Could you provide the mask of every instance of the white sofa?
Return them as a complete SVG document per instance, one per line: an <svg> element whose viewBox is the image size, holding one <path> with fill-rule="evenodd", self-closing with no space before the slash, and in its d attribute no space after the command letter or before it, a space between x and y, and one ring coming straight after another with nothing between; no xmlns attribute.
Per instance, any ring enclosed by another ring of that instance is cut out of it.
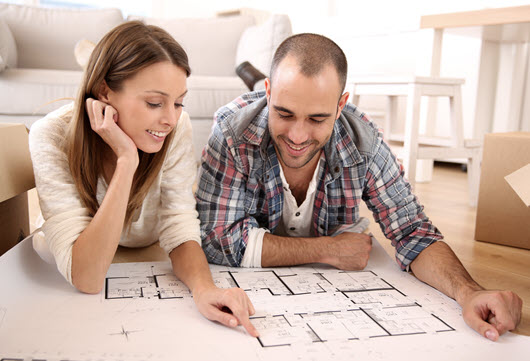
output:
<svg viewBox="0 0 530 361"><path fill-rule="evenodd" d="M59 107L75 97L83 73L74 56L74 46L80 40L85 39L96 42L109 30L124 21L121 11L117 9L95 9L91 10L46 8L0 3L0 122L20 122L30 128L32 123L50 111ZM140 20L166 29L188 52L192 74L188 80L188 94L185 100L185 110L189 113L194 129L195 154L199 157L210 131L214 112L220 107L248 90L243 82L235 73L235 66L248 59L267 75L274 50L281 41L291 34L291 25L288 17L284 15L273 15L244 8L235 14L210 18L182 18L166 19L131 17L127 20Z"/></svg>

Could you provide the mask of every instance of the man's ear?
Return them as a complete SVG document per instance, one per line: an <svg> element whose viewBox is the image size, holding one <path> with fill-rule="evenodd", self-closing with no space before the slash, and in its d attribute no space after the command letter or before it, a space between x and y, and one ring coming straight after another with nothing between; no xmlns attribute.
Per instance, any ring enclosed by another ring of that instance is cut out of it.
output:
<svg viewBox="0 0 530 361"><path fill-rule="evenodd" d="M98 100L103 101L101 102L109 103L109 94L111 90L110 89L106 83L105 80L103 80L99 88L98 96Z"/></svg>
<svg viewBox="0 0 530 361"><path fill-rule="evenodd" d="M266 95L268 106L270 103L271 87L271 83L270 78L266 78L265 81L265 85Z"/></svg>
<svg viewBox="0 0 530 361"><path fill-rule="evenodd" d="M336 116L337 120L346 104L349 97L349 93L347 92L346 92L339 98L337 117Z"/></svg>

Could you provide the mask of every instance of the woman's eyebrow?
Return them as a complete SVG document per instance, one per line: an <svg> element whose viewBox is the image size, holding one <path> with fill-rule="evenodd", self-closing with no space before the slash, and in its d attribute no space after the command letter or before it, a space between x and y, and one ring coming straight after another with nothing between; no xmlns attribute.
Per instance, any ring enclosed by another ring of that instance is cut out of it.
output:
<svg viewBox="0 0 530 361"><path fill-rule="evenodd" d="M146 93L156 93L164 96L169 97L169 96L170 95L165 92L158 90L147 90ZM179 97L179 98L185 96L188 92L188 90L185 90Z"/></svg>

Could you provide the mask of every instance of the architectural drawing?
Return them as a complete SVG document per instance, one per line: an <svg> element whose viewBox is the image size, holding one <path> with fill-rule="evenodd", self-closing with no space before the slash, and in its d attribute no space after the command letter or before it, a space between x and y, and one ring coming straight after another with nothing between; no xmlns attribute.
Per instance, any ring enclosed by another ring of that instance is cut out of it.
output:
<svg viewBox="0 0 530 361"><path fill-rule="evenodd" d="M318 269L310 267L269 269L244 269L220 267L214 266L212 272L216 284L220 287L239 287L247 292L258 313L251 317L251 321L261 334L257 341L263 347L273 347L288 346L297 342L326 342L332 340L355 340L406 335L455 331L453 327L439 315L431 310L426 310L416 301L405 294L371 270L357 271L341 271L333 269ZM144 274L136 273L130 276L106 277L105 300L113 303L118 299L135 298L162 299L192 297L187 287L174 276L170 267L158 264L146 269Z"/></svg>
<svg viewBox="0 0 530 361"><path fill-rule="evenodd" d="M250 319L261 335L258 339L249 336L242 326L229 328L205 318L199 311L188 288L174 276L170 262L152 262L111 264L107 274L103 292L97 295L86 295L72 288L53 267L40 261L28 243L25 257L16 256L15 260L29 259L23 267L34 267L33 273L19 272L16 277L4 277L0 289L9 290L8 296L0 298L0 360L146 361L199 360L264 361L361 360L446 361L448 356L464 360L519 360L521 355L530 354L530 343L527 337L507 333L497 342L492 342L479 335L465 324L457 303L398 268L378 243L374 241L369 263L365 270L357 272L345 272L323 265L261 269L248 269L210 266L215 284L220 288L239 287L247 293L257 312ZM4 271L12 269L6 265Z"/></svg>

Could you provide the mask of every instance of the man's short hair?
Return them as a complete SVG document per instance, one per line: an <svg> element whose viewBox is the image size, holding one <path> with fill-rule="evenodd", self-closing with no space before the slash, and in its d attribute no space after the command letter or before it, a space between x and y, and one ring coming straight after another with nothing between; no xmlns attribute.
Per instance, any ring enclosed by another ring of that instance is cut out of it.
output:
<svg viewBox="0 0 530 361"><path fill-rule="evenodd" d="M274 55L271 66L270 76L271 82L278 66L284 58L288 55L294 56L297 60L302 74L309 77L315 76L321 72L324 67L329 64L333 66L337 72L341 89L341 95L344 90L347 76L347 62L345 54L339 46L330 39L321 35L309 33L304 33L291 36L283 41L277 49Z"/></svg>

